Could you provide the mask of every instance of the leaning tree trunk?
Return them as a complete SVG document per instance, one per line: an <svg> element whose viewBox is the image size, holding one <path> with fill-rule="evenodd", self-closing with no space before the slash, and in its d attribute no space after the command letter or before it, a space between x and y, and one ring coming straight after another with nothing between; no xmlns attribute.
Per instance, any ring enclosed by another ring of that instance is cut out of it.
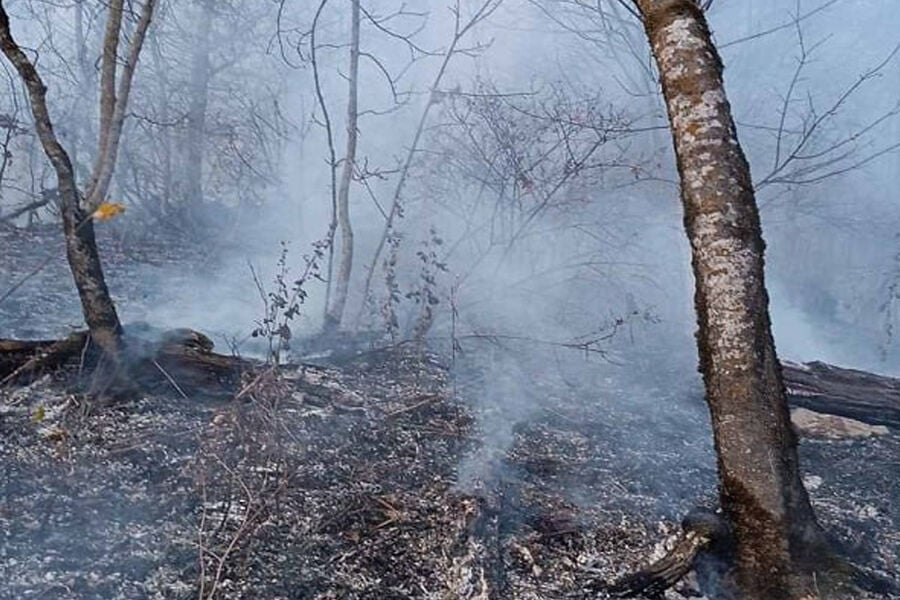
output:
<svg viewBox="0 0 900 600"><path fill-rule="evenodd" d="M104 44L101 74L100 123L97 155L92 176L83 202L77 186L72 161L56 137L46 102L46 87L34 66L13 38L7 13L0 0L0 50L13 65L26 85L39 140L57 175L68 261L79 294L86 323L89 328L92 341L102 349L107 357L117 360L120 354L122 328L106 284L94 234L92 216L95 209L105 201L114 169L134 73L146 33L151 21L156 0L146 0L131 39L127 54L122 62L118 90L116 86L116 69L119 62L118 52L123 6L122 0L114 0L110 5Z"/></svg>
<svg viewBox="0 0 900 600"><path fill-rule="evenodd" d="M813 570L810 561L826 547L800 476L795 434L791 428L783 381L772 338L764 276L764 245L748 164L740 146L723 85L721 63L702 11L694 0L637 0L660 76L669 116L680 178L685 227L692 247L700 363L712 419L718 463L722 506L734 526L738 556L738 577L744 598L764 599L797 598L803 593L804 579L801 575Z"/></svg>
<svg viewBox="0 0 900 600"><path fill-rule="evenodd" d="M17 70L27 88L38 137L57 175L68 260L81 301L85 320L90 330L92 339L110 356L118 356L121 325L106 285L94 235L93 223L89 214L82 208L71 161L54 133L46 102L46 87L32 64L12 37L8 16L0 0L0 49Z"/></svg>
<svg viewBox="0 0 900 600"><path fill-rule="evenodd" d="M328 332L337 330L341 323L345 309L352 270L354 240L349 208L349 194L356 158L358 134L358 76L360 37L360 0L352 0L352 14L349 75L348 80L349 88L347 112L347 137L346 148L337 196L337 219L340 229L341 251L333 299L325 317L324 330Z"/></svg>

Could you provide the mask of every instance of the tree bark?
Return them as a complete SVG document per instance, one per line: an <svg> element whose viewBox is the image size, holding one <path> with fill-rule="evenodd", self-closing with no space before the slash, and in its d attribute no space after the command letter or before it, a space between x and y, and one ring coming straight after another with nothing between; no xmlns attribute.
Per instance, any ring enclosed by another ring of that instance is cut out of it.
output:
<svg viewBox="0 0 900 600"><path fill-rule="evenodd" d="M734 527L737 546L738 578L744 597L771 600L799 597L808 592L806 578L827 546L801 481L795 437L790 421L784 385L772 338L764 276L764 243L748 165L739 143L723 85L721 61L713 44L703 11L695 0L636 0L657 65L670 121L681 186L685 228L692 247L700 368L704 379L715 439L722 506Z"/></svg>
<svg viewBox="0 0 900 600"><path fill-rule="evenodd" d="M101 161L109 144L109 133L115 107L116 97L116 88L117 58L121 28L124 0L112 0L109 5L101 59L99 119L99 137L95 168L94 173L99 171Z"/></svg>
<svg viewBox="0 0 900 600"><path fill-rule="evenodd" d="M122 66L117 91L115 86L118 39L113 40L109 36L121 28L121 23L116 27L108 25L106 38L104 42L103 65L101 76L101 104L100 127L97 156L91 181L85 194L85 204L88 211L92 211L105 201L115 168L121 136L123 129L134 73L153 14L157 0L146 0L129 46L127 55ZM121 21L122 15L121 0L111 3L108 19ZM112 60L112 74L107 73L107 59Z"/></svg>
<svg viewBox="0 0 900 600"><path fill-rule="evenodd" d="M349 195L356 158L358 134L358 78L360 35L360 23L361 13L360 0L352 0L352 14L349 75L348 80L347 132L346 149L339 184L337 199L337 217L339 226L341 246L340 259L332 303L326 315L324 327L326 332L337 330L341 324L346 304L350 279L352 272L354 238L349 209Z"/></svg>

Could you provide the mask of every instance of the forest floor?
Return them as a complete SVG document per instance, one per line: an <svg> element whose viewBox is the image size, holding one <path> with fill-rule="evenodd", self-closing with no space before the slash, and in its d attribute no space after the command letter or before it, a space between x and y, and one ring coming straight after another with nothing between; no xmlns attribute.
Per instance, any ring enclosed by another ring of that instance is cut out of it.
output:
<svg viewBox="0 0 900 600"><path fill-rule="evenodd" d="M715 505L715 465L699 389L669 382L615 385L616 395L557 385L549 375L529 381L529 394L541 400L525 413L505 413L484 397L486 371L468 370L465 378L453 375L442 358L403 347L347 355L321 364L247 372L239 399L226 401L183 397L173 391L129 398L110 405L90 404L69 386L73 373L65 369L26 386L3 390L0 403L0 598L171 599L206 597L229 599L520 599L598 598L584 590L644 566L678 530L678 521L693 505ZM849 547L859 564L886 577L896 576L900 554L900 430L873 435L829 437L828 431L802 437L800 451L807 485L822 523ZM65 294L64 264L53 263L11 301L0 305L0 337L47 336L47 322L61 328L59 304L73 304ZM4 257L0 270L0 291L32 268L35 239L19 234L0 233ZM107 247L111 276L124 283L136 258ZM151 258L185 257L162 242ZM138 299L145 292L120 288L117 294ZM667 597L685 597L675 589Z"/></svg>

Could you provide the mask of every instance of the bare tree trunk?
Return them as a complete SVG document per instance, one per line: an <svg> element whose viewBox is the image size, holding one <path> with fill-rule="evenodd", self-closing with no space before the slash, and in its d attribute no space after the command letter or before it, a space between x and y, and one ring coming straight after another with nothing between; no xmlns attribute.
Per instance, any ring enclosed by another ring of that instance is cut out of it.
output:
<svg viewBox="0 0 900 600"><path fill-rule="evenodd" d="M94 236L93 223L89 214L81 206L73 169L69 157L58 141L53 129L46 102L46 87L32 64L12 37L8 16L0 0L0 49L17 70L27 88L39 140L57 175L68 260L81 301L85 320L90 330L92 339L111 357L119 356L121 327L117 314L106 285Z"/></svg>
<svg viewBox="0 0 900 600"><path fill-rule="evenodd" d="M107 80L106 65L107 55L111 55L115 69L118 40L110 40L109 35L112 27L107 27L107 37L104 42L104 59L101 77L101 105L100 136L94 171L89 187L85 194L85 203L88 210L92 210L105 200L114 170L134 74L146 34L153 16L156 0L146 0L128 49L128 53L121 68L120 78L117 91L115 87L115 75L113 74L111 83ZM108 19L117 19L121 22L121 0L115 0L111 5ZM119 6L119 12L115 9L117 2Z"/></svg>
<svg viewBox="0 0 900 600"><path fill-rule="evenodd" d="M331 305L325 317L324 331L335 331L340 327L346 304L353 260L353 233L349 209L349 195L356 158L358 135L358 78L360 35L360 0L352 0L352 13L348 102L346 127L347 131L346 150L342 167L337 197L337 218L340 230L341 250L337 278Z"/></svg>
<svg viewBox="0 0 900 600"><path fill-rule="evenodd" d="M74 21L75 49L76 62L78 69L78 96L76 100L74 113L76 121L73 128L74 133L69 151L76 177L79 169L79 152L82 141L90 136L84 135L89 129L89 122L84 109L85 105L92 105L87 101L92 87L92 69L88 64L86 53L86 37L84 25L84 0L76 0Z"/></svg>
<svg viewBox="0 0 900 600"><path fill-rule="evenodd" d="M173 161L172 128L170 124L170 83L167 72L168 68L163 62L162 53L158 32L150 38L154 67L160 82L162 100L160 108L160 120L164 125L159 133L162 137L161 143L162 175L162 188L158 206L152 208L160 217L168 217L172 200L173 188Z"/></svg>
<svg viewBox="0 0 900 600"><path fill-rule="evenodd" d="M337 162L332 125L327 103L325 99L321 82L319 64L317 53L318 47L316 39L320 19L329 0L321 0L314 16L309 33L309 53L313 76L314 86L317 103L322 113L322 121L326 134L326 139L329 155L330 194L331 200L330 220L327 237L328 251L324 316L326 320L330 310L333 279L334 253L334 242L337 229Z"/></svg>
<svg viewBox="0 0 900 600"><path fill-rule="evenodd" d="M730 108L724 91L721 61L712 42L702 9L695 0L636 0L658 67L669 116L680 177L685 225L693 253L700 367L706 386L718 460L722 506L735 528L742 598L764 599L797 598L808 592L805 575L824 565L815 563L827 546L801 481L795 435L791 427L782 375L772 338L764 276L764 244L747 161L738 142Z"/></svg>
<svg viewBox="0 0 900 600"><path fill-rule="evenodd" d="M104 39L102 51L100 85L99 128L99 137L94 174L99 172L101 163L109 145L109 136L116 100L116 87L117 57L121 28L124 0L112 0L109 5Z"/></svg>
<svg viewBox="0 0 900 600"><path fill-rule="evenodd" d="M195 22L196 41L193 52L191 68L190 98L187 116L186 154L184 168L182 172L182 189L189 208L189 214L194 214L192 209L201 209L204 198L203 178L206 138L206 120L209 97L210 61L210 33L213 16L213 4L208 0L199 0L196 4L198 9Z"/></svg>

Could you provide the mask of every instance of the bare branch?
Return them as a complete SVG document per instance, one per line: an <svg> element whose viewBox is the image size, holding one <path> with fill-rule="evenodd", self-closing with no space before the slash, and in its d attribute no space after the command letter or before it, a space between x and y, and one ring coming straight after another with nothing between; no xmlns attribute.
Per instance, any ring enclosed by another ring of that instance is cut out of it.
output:
<svg viewBox="0 0 900 600"><path fill-rule="evenodd" d="M864 85L880 76L884 69L900 52L899 44L879 63L861 75L838 96L825 112L817 114L811 98L808 99L808 117L789 152L785 153L781 150L782 142L786 129L782 123L776 128L776 161L772 169L756 182L757 189L776 183L795 182L794 183L819 181L827 177L847 172L853 167L832 169L827 176L811 176L812 172L824 170L837 162L850 159L854 154L854 150L847 151L845 147L859 140L883 122L900 114L900 103L876 118L869 124L859 129L843 139L816 150L810 148L818 138L818 134L826 124L834 118L847 103ZM799 71L806 63L805 55L801 55L801 59L781 111L780 120L783 122ZM865 164L894 150L897 146L892 144L853 164ZM792 174L786 174L791 166L802 160L823 159L818 163L800 167ZM842 152L838 155L834 155L838 150Z"/></svg>
<svg viewBox="0 0 900 600"><path fill-rule="evenodd" d="M462 22L460 12L460 2L457 0L451 11L454 18L454 33L449 46L445 52L440 66L429 89L431 95L427 104L423 109L405 158L393 195L391 205L381 237L371 260L364 284L362 298L367 298L371 288L371 284L378 262L392 232L394 223L401 211L401 201L406 182L432 107L434 106L434 95L439 89L452 58L459 53L459 45L471 29L494 13L500 6L504 0L484 0L467 22ZM357 314L356 323L357 327L362 319L365 306L365 301Z"/></svg>
<svg viewBox="0 0 900 600"><path fill-rule="evenodd" d="M795 27L798 22L801 22L830 7L841 0L827 0L823 4L800 15L796 15L789 21L768 29L724 43L717 45L721 49L726 48L764 37L783 30Z"/></svg>

